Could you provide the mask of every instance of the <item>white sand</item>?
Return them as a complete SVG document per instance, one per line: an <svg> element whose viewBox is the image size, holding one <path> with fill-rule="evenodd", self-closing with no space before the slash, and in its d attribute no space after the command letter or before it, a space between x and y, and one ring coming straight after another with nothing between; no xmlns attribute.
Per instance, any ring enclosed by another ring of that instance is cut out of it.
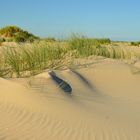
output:
<svg viewBox="0 0 140 140"><path fill-rule="evenodd" d="M22 83L19 79L13 80L0 79L0 140L140 140L140 74L131 74L131 67L121 62L113 62L103 62L87 68L83 68L76 70L79 73L75 73L70 70L62 71L56 71L57 74L71 85L73 89L72 95L68 95L61 90L50 77L47 72L28 79L22 79ZM28 85L25 81L29 81Z"/></svg>

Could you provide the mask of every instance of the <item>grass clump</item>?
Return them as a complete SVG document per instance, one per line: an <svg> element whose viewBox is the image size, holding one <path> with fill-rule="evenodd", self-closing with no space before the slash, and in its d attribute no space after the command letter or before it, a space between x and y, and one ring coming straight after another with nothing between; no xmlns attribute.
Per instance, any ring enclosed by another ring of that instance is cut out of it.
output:
<svg viewBox="0 0 140 140"><path fill-rule="evenodd" d="M29 75L33 75L45 69L58 67L61 66L62 66L64 60L65 54L68 52L59 46L50 46L46 44L45 44L41 46L40 45L36 46L38 45L27 47L28 46L22 46L10 48L4 49L4 60L7 68L10 69L11 75L16 74L16 77L21 77L28 73Z"/></svg>
<svg viewBox="0 0 140 140"><path fill-rule="evenodd" d="M108 39L95 39L89 38L78 36L72 36L72 37L69 42L69 46L70 50L73 50L77 51L78 55L81 56L99 55L107 55L107 50L106 48L101 46L101 45L110 43L110 40Z"/></svg>
<svg viewBox="0 0 140 140"><path fill-rule="evenodd" d="M8 68L10 68L12 72L15 72L18 78L19 76L20 78L20 71L22 71L22 62L21 58L22 60L21 56L21 52L14 48L10 48L6 50L8 51L5 52L5 63L7 64Z"/></svg>

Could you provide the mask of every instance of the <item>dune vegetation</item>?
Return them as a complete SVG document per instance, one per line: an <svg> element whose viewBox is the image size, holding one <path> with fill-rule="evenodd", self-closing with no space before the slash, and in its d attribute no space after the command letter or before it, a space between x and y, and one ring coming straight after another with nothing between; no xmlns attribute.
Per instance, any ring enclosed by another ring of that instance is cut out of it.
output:
<svg viewBox="0 0 140 140"><path fill-rule="evenodd" d="M12 77L14 76L19 77L23 77L37 74L43 70L48 69L57 69L65 66L69 67L73 64L73 59L80 58L86 58L90 56L100 56L108 58L119 59L125 60L140 59L140 53L136 51L133 51L127 47L117 45L109 39L99 39L84 37L85 36L74 35L65 41L58 41L54 38L48 38L40 39L37 37L15 26L7 26L9 27L2 28L0 31L0 38L1 36L0 42L2 42L6 41L10 39L13 41L18 42L25 42L21 44L10 46L6 45L0 48L0 53L1 57L0 62L0 76L3 77Z"/></svg>
<svg viewBox="0 0 140 140"><path fill-rule="evenodd" d="M6 42L4 41L11 42L13 41L18 42L32 42L37 39L39 39L39 38L32 34L28 32L23 30L20 28L16 26L7 26L0 29L0 42Z"/></svg>
<svg viewBox="0 0 140 140"><path fill-rule="evenodd" d="M131 45L134 46L140 46L140 41L136 41L138 42L131 42Z"/></svg>

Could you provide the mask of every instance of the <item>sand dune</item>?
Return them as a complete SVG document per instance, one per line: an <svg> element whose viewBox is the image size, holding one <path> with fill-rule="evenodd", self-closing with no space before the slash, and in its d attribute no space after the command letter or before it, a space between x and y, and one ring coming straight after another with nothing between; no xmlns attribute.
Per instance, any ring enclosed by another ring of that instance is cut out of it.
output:
<svg viewBox="0 0 140 140"><path fill-rule="evenodd" d="M132 74L133 67L118 61L113 61L107 62L105 61L86 68L82 68L75 70L69 69L62 71L56 70L55 72L59 78L60 77L71 85L72 89L72 94L65 93L55 82L47 72L42 73L31 78L19 79L6 79L0 78L0 140L139 140L140 138L140 85L139 87L140 79L140 74Z"/></svg>

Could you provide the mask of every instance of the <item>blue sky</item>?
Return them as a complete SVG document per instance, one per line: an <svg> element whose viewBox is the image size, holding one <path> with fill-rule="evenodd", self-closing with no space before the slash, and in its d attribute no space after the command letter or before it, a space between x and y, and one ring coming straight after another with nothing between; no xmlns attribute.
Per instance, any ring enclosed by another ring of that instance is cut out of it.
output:
<svg viewBox="0 0 140 140"><path fill-rule="evenodd" d="M0 0L0 27L8 25L16 25L35 34L39 36L44 37L52 36L60 38L68 37L72 33L77 33L91 37L108 37L114 40L140 40L140 0Z"/></svg>

